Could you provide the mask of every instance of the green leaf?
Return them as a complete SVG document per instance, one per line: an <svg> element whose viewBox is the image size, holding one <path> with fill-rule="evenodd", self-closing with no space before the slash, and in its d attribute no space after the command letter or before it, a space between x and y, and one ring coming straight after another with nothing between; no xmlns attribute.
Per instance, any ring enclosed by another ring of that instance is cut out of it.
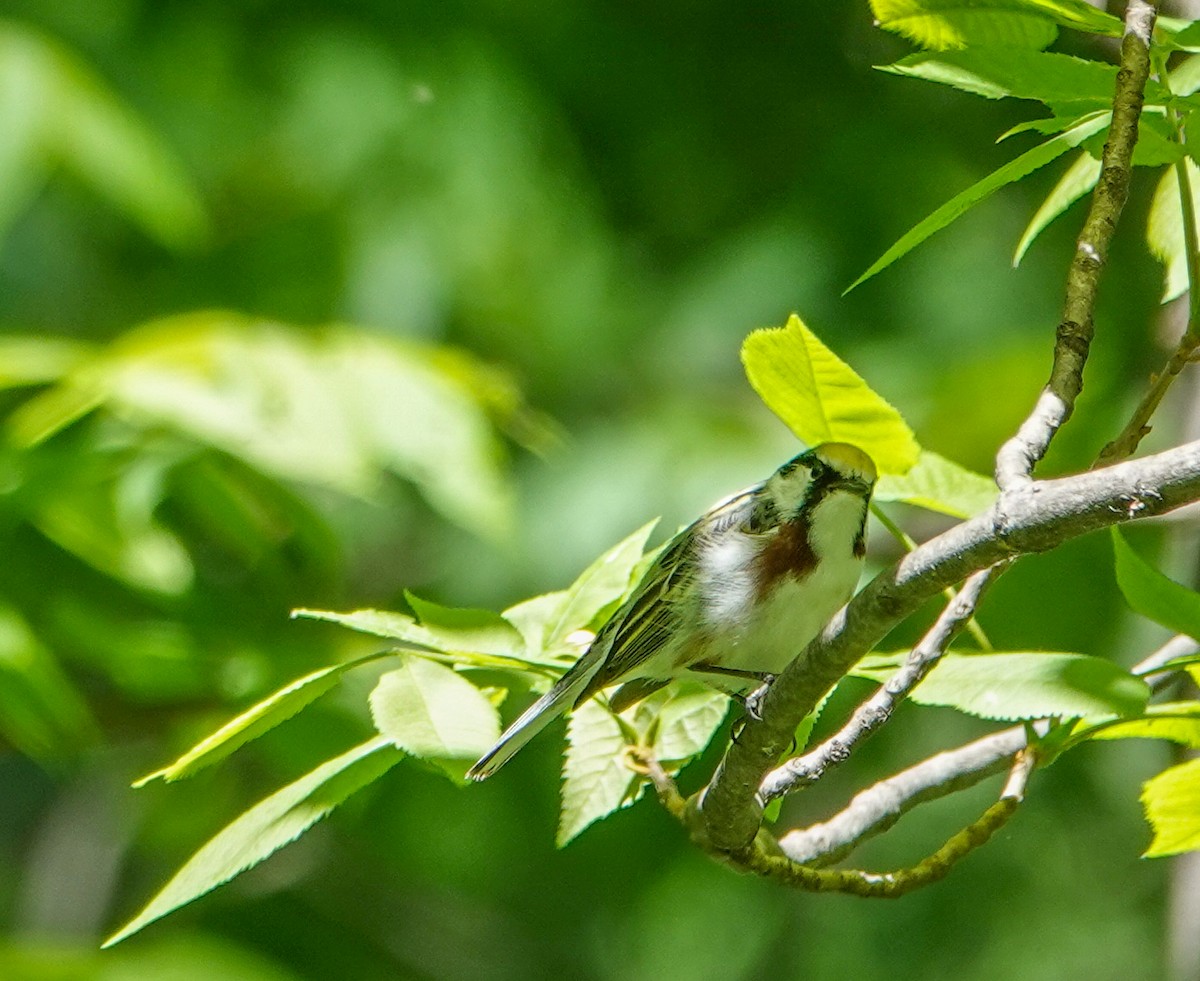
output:
<svg viewBox="0 0 1200 981"><path fill-rule="evenodd" d="M1187 156L1187 150L1176 138L1173 126L1167 119L1162 110L1153 111L1148 107L1141 115L1139 123L1139 133L1132 160L1133 166L1148 167L1158 167L1175 163ZM1094 152L1099 156L1102 152L1102 144L1098 135Z"/></svg>
<svg viewBox="0 0 1200 981"><path fill-rule="evenodd" d="M206 843L132 920L106 940L103 947L110 947L163 916L200 897L244 871L256 865L299 836L361 788L374 781L404 757L382 737L376 737L323 764L250 808Z"/></svg>
<svg viewBox="0 0 1200 981"><path fill-rule="evenodd" d="M950 707L978 717L1006 721L1055 717L1129 716L1142 713L1149 697L1149 685L1122 668L1104 659L1072 653L1023 653L947 654L909 697L918 704ZM851 673L884 682L903 659L903 654L880 659L866 659Z"/></svg>
<svg viewBox="0 0 1200 981"><path fill-rule="evenodd" d="M499 739L500 731L497 709L480 690L451 669L420 656L401 654L399 658L399 668L383 674L369 698L373 721L379 731L409 755L433 762L453 777L461 780L468 766L485 753Z"/></svg>
<svg viewBox="0 0 1200 981"><path fill-rule="evenodd" d="M1173 46L1180 49L1193 51L1200 47L1200 21L1192 21L1170 33L1170 41ZM1164 27L1168 25L1160 18L1157 26ZM1179 94L1189 94L1173 88ZM1171 76L1174 80L1174 72Z"/></svg>
<svg viewBox="0 0 1200 981"><path fill-rule="evenodd" d="M871 0L871 8L876 21L881 28L901 35L924 47L941 50L988 44L1044 48L1056 38L1057 31L1052 20L1036 11L1025 10L1019 0L1008 2L980 3L969 0Z"/></svg>
<svg viewBox="0 0 1200 981"><path fill-rule="evenodd" d="M71 172L108 199L165 246L186 249L199 244L207 234L207 220L197 192L175 156L154 133L86 64L64 47L40 33L8 21L0 23L0 75L3 79L3 92L0 96L0 127L6 135L0 154L0 173L5 185L0 191L0 226L6 224L39 184L59 169Z"/></svg>
<svg viewBox="0 0 1200 981"><path fill-rule="evenodd" d="M897 410L871 389L865 381L818 339L794 313L785 327L754 330L743 342L741 356L749 382L764 402L805 444L812 446L831 440L854 444L870 455L881 473L903 474L916 464L920 449L912 432Z"/></svg>
<svg viewBox="0 0 1200 981"><path fill-rule="evenodd" d="M997 138L996 142L1000 143L1021 133L1032 132L1047 136L1064 132L1073 128L1085 119L1090 113L1070 114L1029 120L1015 125L1003 133Z"/></svg>
<svg viewBox="0 0 1200 981"><path fill-rule="evenodd" d="M1147 222L1147 243L1151 252L1164 266L1164 291L1161 302L1165 303L1182 295L1188 288L1187 259L1179 188L1175 167L1166 168L1154 192ZM1189 157L1186 161L1192 195L1193 212L1200 213L1200 167Z"/></svg>
<svg viewBox="0 0 1200 981"><path fill-rule="evenodd" d="M1077 125L1022 154L945 203L903 236L846 289L847 293L891 264L1003 186L1018 181L1039 169L1109 125L1111 113L1101 112L1088 115Z"/></svg>
<svg viewBox="0 0 1200 981"><path fill-rule="evenodd" d="M96 743L99 739L98 729L85 700L52 653L38 638L18 611L6 605L0 605L0 733L13 747L48 766L61 761Z"/></svg>
<svg viewBox="0 0 1200 981"><path fill-rule="evenodd" d="M995 502L998 491L993 479L973 472L931 451L922 449L916 465L904 475L884 474L876 487L874 497L877 502L899 501L956 517L967 518L983 512Z"/></svg>
<svg viewBox="0 0 1200 981"><path fill-rule="evenodd" d="M1130 546L1121 532L1113 527L1112 534L1117 584L1126 600L1134 611L1179 633L1200 639L1200 594L1171 580L1148 563Z"/></svg>
<svg viewBox="0 0 1200 981"><path fill-rule="evenodd" d="M926 47L942 49L987 45L1045 48L1056 36L1055 24L1079 30L1115 37L1121 37L1123 24L1120 20L1098 10L1083 0L871 0L871 6L879 26L901 34Z"/></svg>
<svg viewBox="0 0 1200 981"><path fill-rule="evenodd" d="M438 348L343 327L302 331L232 313L209 311L152 322L130 332L64 378L59 386L28 401L9 420L15 438L26 446L43 439L100 405L148 428L166 427L232 454L268 474L374 500L391 473L411 481L434 510L476 534L498 540L511 528L512 491L504 469L502 449L491 422L492 387L476 392L463 368L466 355L450 358Z"/></svg>
<svg viewBox="0 0 1200 981"><path fill-rule="evenodd" d="M485 653L518 657L525 646L520 633L500 615L491 610L446 607L420 598L407 590L404 595L420 620L420 625L442 650Z"/></svg>
<svg viewBox="0 0 1200 981"><path fill-rule="evenodd" d="M705 750L728 713L729 696L697 683L681 682L659 712L653 750L655 758L664 764L684 763Z"/></svg>
<svg viewBox="0 0 1200 981"><path fill-rule="evenodd" d="M1200 55L1194 54L1182 60L1169 72L1169 90L1177 96L1184 97L1191 95L1200 89Z"/></svg>
<svg viewBox="0 0 1200 981"><path fill-rule="evenodd" d="M1085 739L1112 740L1135 738L1159 739L1200 750L1200 703L1191 702L1165 703L1150 706L1144 717L1101 723L1087 727L1077 734L1078 738Z"/></svg>
<svg viewBox="0 0 1200 981"><path fill-rule="evenodd" d="M303 608L292 610L291 616L295 618L316 619L335 623L356 631L438 650L439 645L431 632L417 623L412 617L399 613L370 609L362 609L345 613Z"/></svg>
<svg viewBox="0 0 1200 981"><path fill-rule="evenodd" d="M522 602L504 612L503 617L519 630L525 641L527 653L531 656L558 655L568 648L567 638L577 631L596 625L595 621L625 595L633 584L631 580L643 557L646 541L657 523L657 518L641 527L609 549L586 568L567 590L544 594Z"/></svg>
<svg viewBox="0 0 1200 981"><path fill-rule="evenodd" d="M1200 759L1194 759L1172 767L1148 781L1143 788L1141 800L1154 834L1153 840L1143 857L1158 857L1176 854L1200 848Z"/></svg>
<svg viewBox="0 0 1200 981"><path fill-rule="evenodd" d="M1026 252L1040 233L1073 203L1094 188L1099 179L1102 167L1101 161L1084 150L1068 168L1029 222L1014 252L1013 266L1017 267Z"/></svg>
<svg viewBox="0 0 1200 981"><path fill-rule="evenodd" d="M577 708L569 717L567 735L568 742L563 771L562 807L556 840L558 847L563 847L594 822L636 801L644 789L646 782L623 763L623 752L626 742L619 721L596 700L589 700Z"/></svg>
<svg viewBox="0 0 1200 981"><path fill-rule="evenodd" d="M157 778L170 782L187 777L226 758L236 750L292 717L334 687L344 672L378 658L380 654L372 654L346 663L325 667L293 681L237 716L198 743L172 763L135 781L131 786L138 788Z"/></svg>
<svg viewBox="0 0 1200 981"><path fill-rule="evenodd" d="M1106 109L1112 102L1118 66L1066 55L1011 47L974 48L914 54L881 69L890 73L932 81L991 99L1008 97L1037 100L1053 108L1062 104L1083 105L1092 110Z"/></svg>
<svg viewBox="0 0 1200 981"><path fill-rule="evenodd" d="M93 353L92 346L68 339L35 335L10 335L0 336L0 388L45 384L59 379L86 361Z"/></svg>

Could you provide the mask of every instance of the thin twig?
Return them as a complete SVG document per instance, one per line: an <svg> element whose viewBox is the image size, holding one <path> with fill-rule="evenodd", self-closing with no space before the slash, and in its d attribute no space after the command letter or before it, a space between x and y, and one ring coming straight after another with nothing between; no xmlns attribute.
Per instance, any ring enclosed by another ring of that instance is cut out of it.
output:
<svg viewBox="0 0 1200 981"><path fill-rule="evenodd" d="M1010 563L1002 562L976 573L967 579L961 590L918 644L912 648L903 666L870 698L859 706L841 730L805 755L790 759L767 775L758 792L764 802L797 791L818 781L830 769L846 761L856 745L871 735L889 720L896 706L919 684L938 662L956 636L971 619L984 591Z"/></svg>
<svg viewBox="0 0 1200 981"><path fill-rule="evenodd" d="M1109 133L1102 155L1102 168L1068 274L1063 316L1058 327L1050 377L1031 413L996 455L996 479L1003 491L1031 482L1033 467L1043 458L1056 432L1069 419L1083 384L1083 373L1094 334L1094 311L1100 278L1128 191L1140 115L1150 68L1150 40L1157 13L1154 3L1143 0L1129 0Z"/></svg>

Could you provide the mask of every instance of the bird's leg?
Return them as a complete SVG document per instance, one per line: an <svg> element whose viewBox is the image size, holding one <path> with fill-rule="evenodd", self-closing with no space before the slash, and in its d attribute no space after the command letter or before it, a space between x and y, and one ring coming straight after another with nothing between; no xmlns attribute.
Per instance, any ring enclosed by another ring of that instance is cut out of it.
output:
<svg viewBox="0 0 1200 981"><path fill-rule="evenodd" d="M735 695L742 703L747 715L756 722L761 719L760 709L769 687L775 681L775 675L765 672L758 672L727 667L706 663L699 663L691 666L690 671L754 680L760 684L746 696ZM736 742L736 733L732 736Z"/></svg>
<svg viewBox="0 0 1200 981"><path fill-rule="evenodd" d="M757 722L762 720L761 708L774 680L774 675L764 674L761 679L761 685L745 696L744 703L746 714Z"/></svg>

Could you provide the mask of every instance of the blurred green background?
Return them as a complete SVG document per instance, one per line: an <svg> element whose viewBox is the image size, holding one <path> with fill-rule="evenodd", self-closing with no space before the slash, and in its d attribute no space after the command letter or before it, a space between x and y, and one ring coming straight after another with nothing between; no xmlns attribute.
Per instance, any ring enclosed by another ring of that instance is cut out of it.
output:
<svg viewBox="0 0 1200 981"><path fill-rule="evenodd" d="M1015 152L993 139L1023 117L1017 109L874 72L906 47L873 28L867 3L457 3L87 0L7 0L0 26L0 548L0 977L24 979L735 979L821 977L1129 979L1162 977L1167 863L1147 863L1136 788L1166 761L1158 747L1116 744L1086 750L1035 777L1032 800L1010 827L942 884L893 904L807 895L730 874L691 849L666 815L646 801L554 851L559 736L541 739L498 779L464 792L419 766L401 766L265 865L105 954L95 950L213 832L265 794L366 735L362 678L218 767L177 785L128 788L242 707L301 673L365 649L343 630L287 619L290 608L404 607L404 588L443 603L497 607L567 583L599 551L658 513L669 530L795 452L794 440L753 397L737 363L743 335L795 311L909 417L924 445L984 472L1044 380L1078 209L1052 229L1014 272L1010 250L1055 173L1009 190L846 299L840 291L911 224ZM1077 650L1132 662L1157 639L1128 623L1113 585L1106 538L1096 537L1023 563L992 591L981 619L999 648ZM1139 184L1105 285L1087 390L1046 471L1085 466L1116 428L1154 363L1159 276L1137 238L1149 191ZM951 712L909 711L801 811L822 814L862 783L983 730ZM874 868L913 861L987 804L990 787L915 814L861 856ZM916 512L895 513L918 538L941 526ZM877 567L896 553L878 533L870 556ZM1132 537L1147 555L1159 542L1145 531Z"/></svg>

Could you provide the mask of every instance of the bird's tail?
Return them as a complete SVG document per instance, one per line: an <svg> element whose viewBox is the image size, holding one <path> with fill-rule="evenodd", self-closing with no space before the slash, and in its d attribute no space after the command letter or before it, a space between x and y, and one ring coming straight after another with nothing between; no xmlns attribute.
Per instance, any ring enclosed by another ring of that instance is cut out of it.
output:
<svg viewBox="0 0 1200 981"><path fill-rule="evenodd" d="M481 781L494 773L549 724L573 706L586 687L597 667L599 658L593 658L591 650L545 694L535 702L514 722L505 730L497 744L467 771L467 779Z"/></svg>

